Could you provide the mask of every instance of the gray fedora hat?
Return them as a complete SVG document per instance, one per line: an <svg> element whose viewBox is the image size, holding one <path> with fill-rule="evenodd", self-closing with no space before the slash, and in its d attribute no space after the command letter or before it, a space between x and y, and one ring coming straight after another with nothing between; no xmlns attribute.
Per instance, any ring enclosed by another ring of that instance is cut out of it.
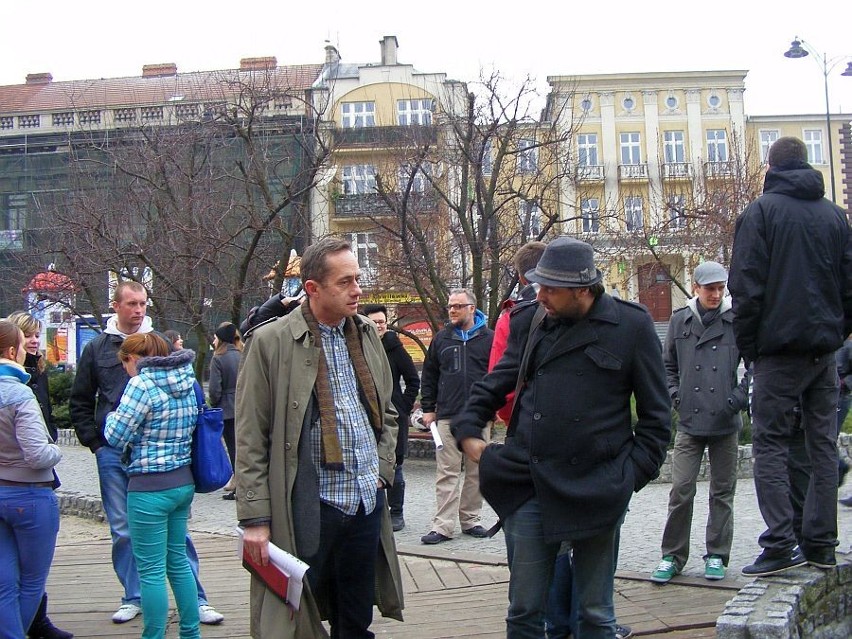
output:
<svg viewBox="0 0 852 639"><path fill-rule="evenodd" d="M551 287L566 288L582 288L591 286L598 283L602 280L602 272L596 268L594 261L594 251L589 244L568 236L559 236L549 243L536 267L525 274L526 279L532 282Z"/></svg>

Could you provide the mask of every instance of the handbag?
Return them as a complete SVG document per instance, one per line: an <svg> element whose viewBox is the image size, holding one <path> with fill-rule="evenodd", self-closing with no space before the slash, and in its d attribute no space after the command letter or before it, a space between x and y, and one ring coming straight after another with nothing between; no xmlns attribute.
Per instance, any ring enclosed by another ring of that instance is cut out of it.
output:
<svg viewBox="0 0 852 639"><path fill-rule="evenodd" d="M233 472L229 457L222 440L224 425L223 412L221 408L211 408L205 405L203 391L199 384L195 382L194 389L198 405L198 415L196 428L193 434L191 449L191 468L195 485L195 492L206 493L220 489L228 482Z"/></svg>

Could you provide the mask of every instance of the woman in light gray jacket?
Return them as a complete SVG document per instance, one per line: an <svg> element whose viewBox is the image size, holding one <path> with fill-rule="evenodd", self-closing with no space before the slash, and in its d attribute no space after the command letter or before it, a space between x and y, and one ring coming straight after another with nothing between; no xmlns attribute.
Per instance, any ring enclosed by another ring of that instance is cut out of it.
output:
<svg viewBox="0 0 852 639"><path fill-rule="evenodd" d="M216 329L213 342L214 348L214 355L211 362L209 385L209 399L211 407L219 407L223 410L224 428L223 435L233 469L235 461L235 414L234 410L237 376L243 345L239 332L232 322L224 322ZM225 487L224 500L235 500L233 476Z"/></svg>
<svg viewBox="0 0 852 639"><path fill-rule="evenodd" d="M56 477L52 468L62 459L61 451L49 436L38 401L26 383L30 377L23 367L26 354L24 333L12 322L3 319L0 323L0 563L3 567L0 574L0 639L23 639L35 615L43 596L59 528L59 506L54 491Z"/></svg>

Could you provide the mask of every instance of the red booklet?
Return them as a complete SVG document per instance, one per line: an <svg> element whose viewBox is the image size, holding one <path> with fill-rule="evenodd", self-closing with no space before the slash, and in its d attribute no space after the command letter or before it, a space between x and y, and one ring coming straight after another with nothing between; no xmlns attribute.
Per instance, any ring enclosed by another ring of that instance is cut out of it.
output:
<svg viewBox="0 0 852 639"><path fill-rule="evenodd" d="M259 578L266 584L267 588L282 600L285 604L290 604L287 597L289 584L289 577L271 561L265 566L258 563L253 560L246 549L243 547L242 560L242 566Z"/></svg>

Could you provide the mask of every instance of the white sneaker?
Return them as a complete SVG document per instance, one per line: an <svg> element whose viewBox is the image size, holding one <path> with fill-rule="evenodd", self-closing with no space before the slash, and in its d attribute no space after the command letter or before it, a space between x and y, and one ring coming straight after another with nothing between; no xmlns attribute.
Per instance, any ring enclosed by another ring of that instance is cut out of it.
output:
<svg viewBox="0 0 852 639"><path fill-rule="evenodd" d="M224 619L224 615L216 611L212 606L205 604L198 606L200 624L215 625L221 623Z"/></svg>
<svg viewBox="0 0 852 639"><path fill-rule="evenodd" d="M113 623L119 624L129 622L138 616L141 612L141 608L135 604L129 603L121 605L119 609L113 614L112 619Z"/></svg>

